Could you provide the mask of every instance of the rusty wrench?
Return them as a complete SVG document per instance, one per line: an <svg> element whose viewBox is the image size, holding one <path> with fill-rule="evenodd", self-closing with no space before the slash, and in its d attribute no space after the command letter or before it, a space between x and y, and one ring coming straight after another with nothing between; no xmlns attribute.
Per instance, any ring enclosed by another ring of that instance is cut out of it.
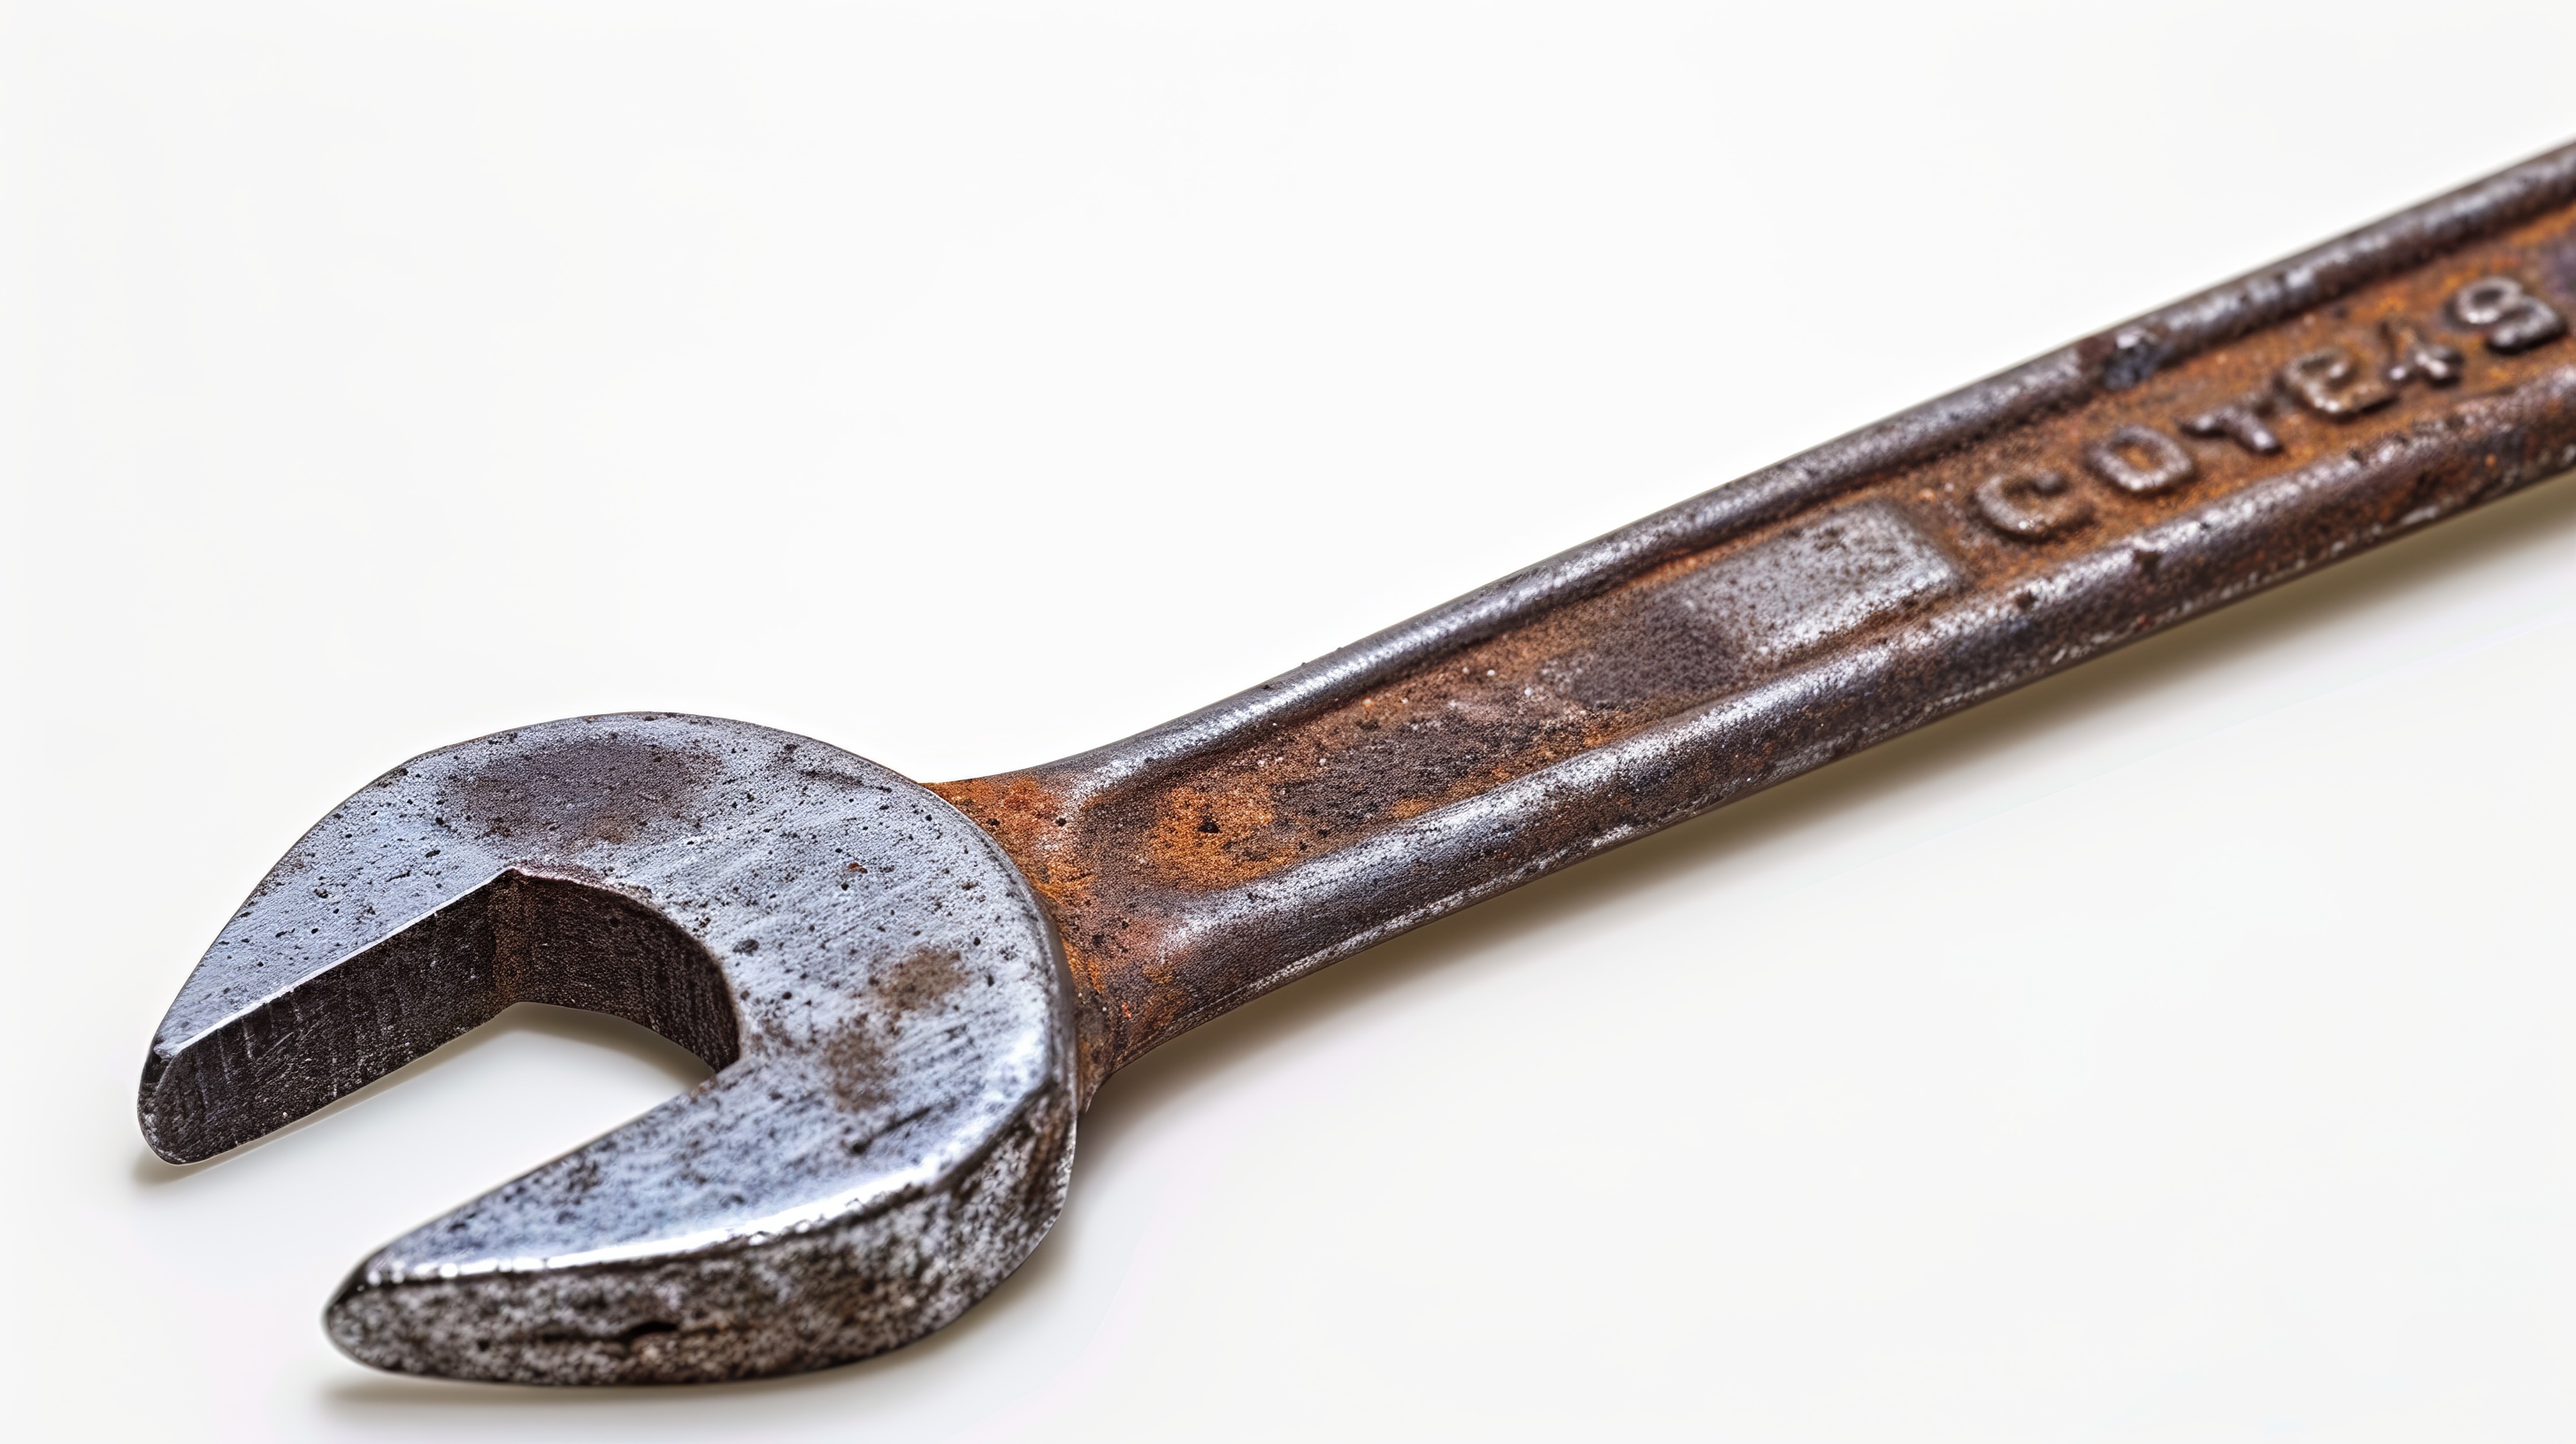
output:
<svg viewBox="0 0 2576 1444"><path fill-rule="evenodd" d="M741 723L667 714L570 718L417 757L348 799L293 847L222 930L161 1023L141 1079L142 1131L166 1159L200 1160L262 1136L527 1000L613 1012L664 1034L719 1070L703 1086L395 1241L359 1267L327 1310L331 1337L365 1363L412 1372L557 1384L713 1380L817 1369L900 1346L957 1316L1029 1255L1063 1206L1080 1109L1110 1073L1200 1022L1406 929L2286 578L2576 465L2576 147L2567 147L1708 492L1191 715L1108 747L1024 771L927 788L826 744Z"/></svg>

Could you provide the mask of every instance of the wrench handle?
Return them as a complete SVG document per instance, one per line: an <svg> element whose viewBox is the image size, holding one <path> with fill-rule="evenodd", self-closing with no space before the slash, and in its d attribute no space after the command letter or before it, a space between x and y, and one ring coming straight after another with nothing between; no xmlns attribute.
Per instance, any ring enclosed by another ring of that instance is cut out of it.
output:
<svg viewBox="0 0 2576 1444"><path fill-rule="evenodd" d="M2573 145L1724 485L1166 726L1053 764L936 788L998 838L1048 904L1077 984L1085 1092L1153 1046L1286 982L1431 919L2576 464L2576 149Z"/></svg>

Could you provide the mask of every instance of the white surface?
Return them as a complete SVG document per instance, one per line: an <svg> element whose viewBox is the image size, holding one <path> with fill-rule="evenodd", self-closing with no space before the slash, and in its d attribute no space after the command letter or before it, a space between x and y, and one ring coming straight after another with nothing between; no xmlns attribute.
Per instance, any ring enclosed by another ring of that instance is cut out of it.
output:
<svg viewBox="0 0 2576 1444"><path fill-rule="evenodd" d="M2566 722L2576 698L2576 485L2564 480L1423 931L1207 1028L1114 1081L1087 1123L1066 1221L1020 1276L942 1336L875 1363L775 1384L644 1394L549 1393L388 1379L333 1354L315 1316L342 1271L384 1238L676 1092L693 1074L665 1045L573 1014L513 1018L288 1134L196 1171L152 1161L132 1124L132 1084L157 1015L237 897L338 797L409 754L513 723L597 709L689 708L811 732L927 779L1035 762L1159 721L1703 486L2576 135L2576 8L2540 3L1628 7L284 4L0 8L0 392L8 406L9 757L6 1413L16 1437L199 1439L2549 1439L2576 1432L2576 1032Z"/></svg>

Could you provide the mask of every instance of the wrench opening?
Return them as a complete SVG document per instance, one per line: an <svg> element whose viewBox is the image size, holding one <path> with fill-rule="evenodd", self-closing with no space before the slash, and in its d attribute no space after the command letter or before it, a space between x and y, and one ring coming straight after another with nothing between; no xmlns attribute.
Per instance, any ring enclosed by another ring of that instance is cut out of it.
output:
<svg viewBox="0 0 2576 1444"><path fill-rule="evenodd" d="M643 1382L732 1378L820 1367L898 1346L952 1317L1017 1267L1062 1207L1075 1112L1068 978L1049 923L1001 848L936 795L869 762L803 738L720 720L657 714L565 720L417 757L346 802L289 851L210 949L163 1023L144 1075L145 1132L166 1158L205 1157L285 1124L526 1000L624 1016L688 1048L719 1071L699 1087L394 1242L357 1268L325 1316L334 1341L363 1361L398 1371L529 1382Z"/></svg>
<svg viewBox="0 0 2576 1444"><path fill-rule="evenodd" d="M545 1003L614 1015L651 1030L721 1071L741 1055L740 1025L715 958L667 918L617 893L580 882L513 870L282 993L261 999L175 1055L151 1054L144 1077L142 1118L148 1143L170 1163L194 1163L240 1146L346 1095L490 1021L519 1001Z"/></svg>

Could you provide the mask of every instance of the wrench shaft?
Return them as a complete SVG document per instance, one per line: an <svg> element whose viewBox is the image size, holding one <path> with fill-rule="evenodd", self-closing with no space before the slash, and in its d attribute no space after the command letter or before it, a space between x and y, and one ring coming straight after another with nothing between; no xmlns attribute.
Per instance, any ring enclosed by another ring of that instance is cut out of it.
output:
<svg viewBox="0 0 2576 1444"><path fill-rule="evenodd" d="M1077 982L1084 1092L1158 1043L1303 974L1426 921L2268 586L2576 465L2576 147L2568 148L2069 347L1674 507L1170 725L1055 764L935 788L998 838L1051 909Z"/></svg>

